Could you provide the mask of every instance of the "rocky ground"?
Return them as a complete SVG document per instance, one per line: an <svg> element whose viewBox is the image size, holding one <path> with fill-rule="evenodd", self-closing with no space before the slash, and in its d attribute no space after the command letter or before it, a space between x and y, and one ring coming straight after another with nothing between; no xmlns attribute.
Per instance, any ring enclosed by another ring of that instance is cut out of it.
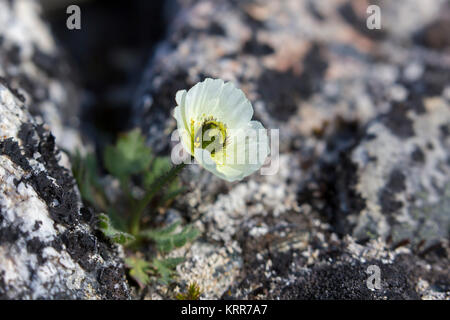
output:
<svg viewBox="0 0 450 320"><path fill-rule="evenodd" d="M169 222L177 219L194 224L203 233L195 242L172 253L187 258L178 268L179 277L172 287L152 285L139 295L132 289L132 297L150 299L169 298L195 280L203 291L202 298L251 299L450 299L449 240L450 216L450 39L446 31L450 26L450 2L435 0L375 1L381 8L382 30L366 29L366 7L373 2L359 1L183 0L166 4L171 11L166 34L158 44L140 75L142 79L134 99L128 99L130 123L142 129L150 146L159 154L170 154L170 135L176 125L172 115L176 90L188 88L207 77L234 81L245 92L255 108L255 118L271 129L279 129L279 157L271 157L280 170L274 175L253 175L238 183L227 183L192 165L182 173L182 179L188 190L160 217ZM88 211L80 208L78 193L47 128L51 129L60 147L72 151L80 140L77 85L68 74L70 68L39 16L32 13L30 1L1 1L0 19L6 19L17 28L39 28L44 37L0 27L1 126L0 159L1 190L0 197L0 294L9 297L70 297L125 298L130 295L120 260L120 248L112 248L89 226ZM374 265L380 269L380 288L369 288L366 282ZM62 280L69 273L78 279L75 284ZM46 72L45 63L62 68L50 68L53 73ZM50 285L47 270L55 272ZM77 243L83 244L82 257ZM22 271L15 274L11 266Z"/></svg>

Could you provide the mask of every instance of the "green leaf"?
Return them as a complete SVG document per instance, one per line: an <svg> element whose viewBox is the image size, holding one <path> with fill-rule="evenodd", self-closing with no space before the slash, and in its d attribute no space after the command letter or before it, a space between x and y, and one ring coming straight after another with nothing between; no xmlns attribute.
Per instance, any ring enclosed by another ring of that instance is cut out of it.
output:
<svg viewBox="0 0 450 320"><path fill-rule="evenodd" d="M171 166L170 159L167 157L156 157L153 161L151 165L149 170L145 173L144 180L144 185L146 189L149 189L157 180L160 177L166 173L170 170L172 165Z"/></svg>
<svg viewBox="0 0 450 320"><path fill-rule="evenodd" d="M125 259L125 261L126 267L130 269L129 274L139 285L142 288L149 284L150 280L150 278L148 274L151 270L151 264L148 262L140 258L132 257L130 257Z"/></svg>
<svg viewBox="0 0 450 320"><path fill-rule="evenodd" d="M148 262L143 259L135 257L130 257L125 259L126 266L130 269L129 274L139 285L142 288L150 283L150 273L162 284L166 285L173 281L173 277L177 274L175 270L176 266L184 261L184 258L180 257L173 258L161 259L154 258L151 263Z"/></svg>
<svg viewBox="0 0 450 320"><path fill-rule="evenodd" d="M113 206L109 206L107 209L105 214L109 217L110 223L111 225L115 226L116 229L124 231L127 230L127 223L125 217L122 217L118 211L117 212L117 208Z"/></svg>
<svg viewBox="0 0 450 320"><path fill-rule="evenodd" d="M154 239L170 236L181 223L181 221L177 221L167 227L164 228L151 230L143 231L142 234L143 235L149 238Z"/></svg>
<svg viewBox="0 0 450 320"><path fill-rule="evenodd" d="M145 140L139 129L135 129L120 137L115 146L108 146L105 148L104 159L104 163L107 170L113 175L121 179L128 176L142 172L148 169L152 158L151 153L151 149L145 144Z"/></svg>
<svg viewBox="0 0 450 320"><path fill-rule="evenodd" d="M168 258L163 260L157 259L153 259L152 264L152 265L155 269L156 270L159 282L165 285L169 284L173 280L173 276L176 274L175 270L176 266L184 261L184 258L180 257L175 257L177 258Z"/></svg>
<svg viewBox="0 0 450 320"><path fill-rule="evenodd" d="M128 242L135 240L135 237L130 234L127 233L116 229L112 224L108 216L102 213L99 216L99 228L105 236L111 240L112 242L121 244L125 244Z"/></svg>
<svg viewBox="0 0 450 320"><path fill-rule="evenodd" d="M187 242L192 241L199 235L199 231L191 226L190 225L186 226L178 233L174 233L176 228L179 226L180 222L178 221L169 226L165 228L153 230L146 230L141 232L139 236L155 241L158 247L161 252L168 252L176 248L184 246Z"/></svg>

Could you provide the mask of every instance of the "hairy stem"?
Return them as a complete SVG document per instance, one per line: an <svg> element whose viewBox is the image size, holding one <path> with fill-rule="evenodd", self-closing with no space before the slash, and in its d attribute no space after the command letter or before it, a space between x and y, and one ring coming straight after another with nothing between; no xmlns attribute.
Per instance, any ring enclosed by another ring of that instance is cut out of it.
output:
<svg viewBox="0 0 450 320"><path fill-rule="evenodd" d="M185 163L181 163L172 167L166 174L162 176L154 183L150 189L142 199L138 201L134 209L132 216L130 227L130 233L136 236L139 234L141 217L144 210L148 205L155 195L160 191L162 187L172 182L186 165Z"/></svg>

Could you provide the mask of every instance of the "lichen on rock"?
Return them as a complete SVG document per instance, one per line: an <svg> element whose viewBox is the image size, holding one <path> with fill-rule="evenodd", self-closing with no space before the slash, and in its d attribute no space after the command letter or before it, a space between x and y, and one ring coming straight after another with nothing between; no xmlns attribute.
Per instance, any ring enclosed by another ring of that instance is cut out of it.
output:
<svg viewBox="0 0 450 320"><path fill-rule="evenodd" d="M206 275L204 281L194 275L217 272L216 265L195 263L208 260L205 250L186 249L187 261L180 269L180 285L184 288L191 277L205 287L204 297L286 299L407 299L448 297L449 270L445 265L448 261L449 214L448 209L449 160L448 129L449 120L448 79L450 63L440 46L437 51L425 37L430 37L430 24L444 15L446 5L440 1L428 2L424 14L411 9L424 5L420 1L393 3L382 0L384 28L371 31L365 27L366 7L361 1L240 1L205 1L183 3L171 26L167 39L158 47L145 72L135 107L135 123L146 132L149 144L160 153L170 153L169 137L176 125L170 116L176 91L188 88L207 76L235 82L248 96L255 108L255 116L268 128L280 129L280 170L273 176L253 176L232 185L224 183L193 166L182 175L190 190L173 204L182 218L193 222L203 233L202 244L221 252L220 244L230 252L223 265L233 267L226 289L221 279L214 287ZM381 291L372 291L365 285L369 265L379 266L384 277ZM398 14L412 14L414 19L398 19Z"/></svg>
<svg viewBox="0 0 450 320"><path fill-rule="evenodd" d="M76 299L127 298L129 293L118 251L96 235L95 228L84 221L80 209L81 203L75 183L70 171L61 164L61 156L55 144L53 135L42 125L37 124L23 104L5 87L0 84L0 137L0 178L2 182L0 189L0 276L0 296L11 299ZM110 274L105 280L104 273Z"/></svg>
<svg viewBox="0 0 450 320"><path fill-rule="evenodd" d="M39 5L34 1L19 0L15 1L0 1L0 229L0 297L6 299L129 299L129 288L125 277L120 248L113 246L96 231L95 219L88 219L82 206L78 190L71 172L67 154L60 152L59 146L72 150L81 144L80 135L74 122L77 108L76 90L67 70L68 65L60 53L47 27L39 15Z"/></svg>

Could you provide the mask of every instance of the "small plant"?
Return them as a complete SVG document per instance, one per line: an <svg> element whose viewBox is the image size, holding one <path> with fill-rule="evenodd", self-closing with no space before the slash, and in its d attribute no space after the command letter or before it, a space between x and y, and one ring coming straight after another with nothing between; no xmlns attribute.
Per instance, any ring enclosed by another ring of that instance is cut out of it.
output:
<svg viewBox="0 0 450 320"><path fill-rule="evenodd" d="M199 300L202 293L202 292L199 286L196 282L193 282L189 284L189 285L186 292L184 293L180 293L176 295L176 299L179 300Z"/></svg>
<svg viewBox="0 0 450 320"><path fill-rule="evenodd" d="M98 226L100 230L101 230L105 237L109 238L112 242L121 244L125 244L135 240L136 238L132 235L122 231L116 229L112 224L108 216L103 213L101 213L98 218L99 222Z"/></svg>
<svg viewBox="0 0 450 320"><path fill-rule="evenodd" d="M145 144L145 140L140 131L136 129L120 137L115 145L106 147L104 153L104 168L119 181L121 195L112 202L106 196L101 183L96 158L92 153L83 157L78 151L73 156L73 173L78 185L83 200L90 205L98 212L106 212L98 214L98 228L111 242L126 245L128 254L126 265L129 270L129 274L138 284L141 288L147 285L153 280L163 284L169 284L174 277L176 265L182 262L184 258L164 258L164 255L176 248L184 246L187 242L192 241L198 236L198 231L191 226L180 227L181 221L162 228L146 228L142 223L142 217L151 202L153 210L165 206L184 190L180 185L176 175L170 175L171 165L168 157L158 157L153 155L151 149ZM151 241L156 245L158 258L153 258L148 261L137 255L141 245L147 241ZM141 196L136 195L135 188L141 189Z"/></svg>
<svg viewBox="0 0 450 320"><path fill-rule="evenodd" d="M125 259L125 263L129 270L129 274L138 284L142 288L149 284L152 278L162 284L167 285L171 282L175 273L175 268L179 263L183 262L183 258L178 257L174 258L159 259L155 258L150 262L136 256L132 256Z"/></svg>
<svg viewBox="0 0 450 320"><path fill-rule="evenodd" d="M180 224L180 222L176 222L171 225L165 228L157 230L147 230L140 233L141 237L155 241L158 247L161 252L169 252L176 248L184 246L187 242L195 239L198 235L198 230L189 225L184 227L180 232L176 233L174 232Z"/></svg>
<svg viewBox="0 0 450 320"><path fill-rule="evenodd" d="M129 270L129 274L138 284L141 288L143 288L150 282L150 278L149 274L151 270L150 267L151 266L149 262L144 259L136 257L129 257L125 259L125 262L126 266Z"/></svg>

